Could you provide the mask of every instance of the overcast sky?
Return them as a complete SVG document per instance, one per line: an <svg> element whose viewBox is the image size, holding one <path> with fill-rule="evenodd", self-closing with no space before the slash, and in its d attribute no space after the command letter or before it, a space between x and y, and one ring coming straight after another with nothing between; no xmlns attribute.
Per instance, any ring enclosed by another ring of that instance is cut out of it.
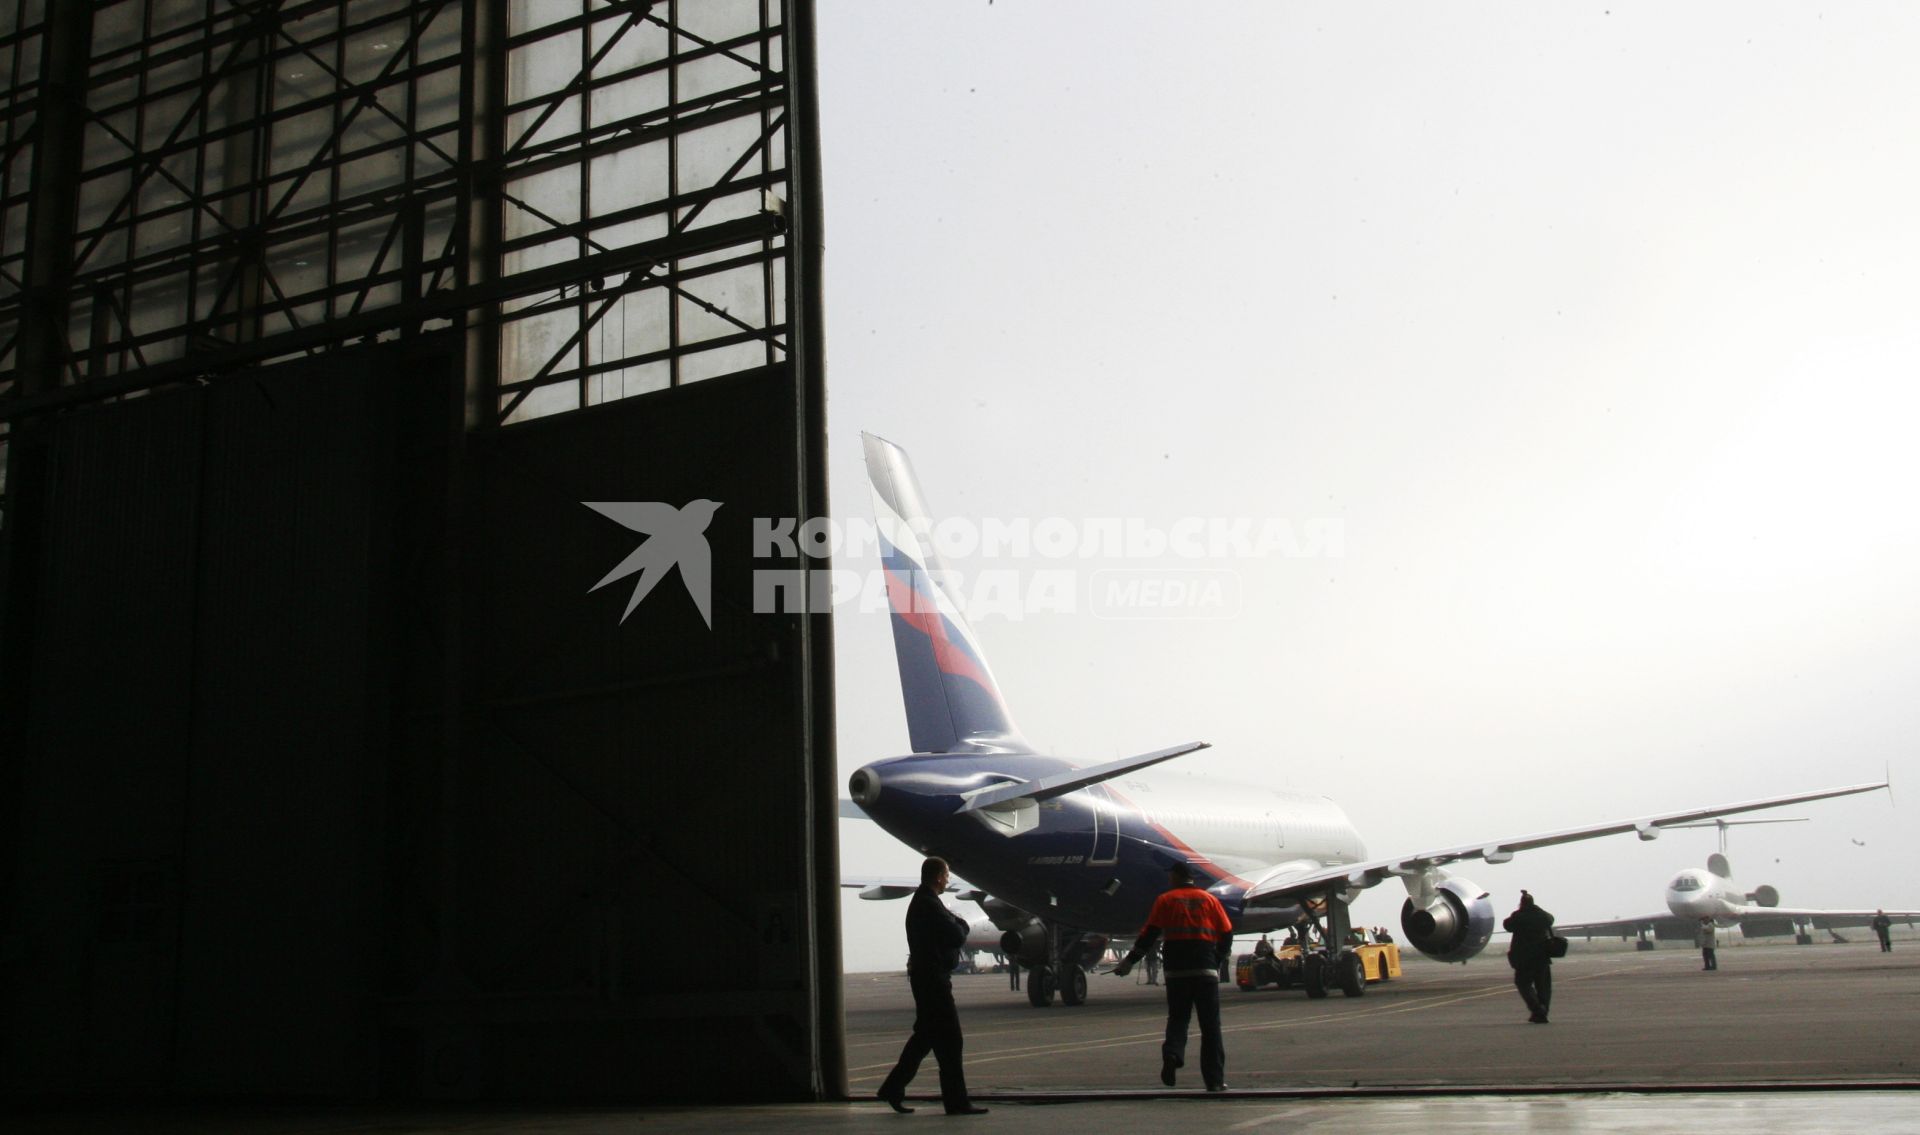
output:
<svg viewBox="0 0 1920 1135"><path fill-rule="evenodd" d="M1342 4L820 0L819 56L826 205L826 320L834 513L871 517L858 434L868 429L909 450L934 510L970 519L1130 517L1164 529L1183 517L1338 523L1339 553L1165 561L1233 573L1234 617L1143 620L1045 612L974 620L1019 724L1046 751L1091 762L1205 738L1186 771L1326 793L1344 806L1376 856L1892 776L1896 794L1920 792L1920 202L1920 6L1905 4ZM1730 857L1743 883L1773 883L1789 905L1920 907L1920 844L1882 793L1787 812L1812 822L1735 831ZM1715 849L1712 832L1675 832L1652 844L1615 838L1468 868L1506 910L1522 885L1565 921L1658 912L1666 878ZM886 616L850 606L837 619L840 773L909 749ZM904 965L903 904L848 901L846 965L855 972ZM918 858L867 823L842 821L844 872L911 874ZM1356 921L1397 926L1400 886L1368 891ZM1025 559L951 567L1090 572L1108 564Z"/></svg>

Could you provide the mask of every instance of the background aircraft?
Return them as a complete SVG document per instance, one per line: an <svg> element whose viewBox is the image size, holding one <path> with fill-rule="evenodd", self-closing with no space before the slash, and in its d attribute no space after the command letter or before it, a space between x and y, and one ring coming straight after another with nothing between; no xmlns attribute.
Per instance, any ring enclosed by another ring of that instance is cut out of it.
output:
<svg viewBox="0 0 1920 1135"><path fill-rule="evenodd" d="M1348 904L1364 889L1397 877L1408 891L1400 921L1406 943L1441 961L1465 961L1485 948L1496 926L1497 908L1487 890L1446 870L1462 860L1504 863L1521 851L1632 831L1645 841L1676 824L1882 788L1869 784L1676 812L1371 860L1344 810L1325 796L1146 773L1153 766L1208 746L1197 741L1088 767L1036 752L1018 730L929 536L934 527L905 452L878 437L863 435L868 476L873 490L900 679L914 753L864 765L848 781L853 802L884 829L923 854L938 854L991 897L981 905L1006 930L1002 949L1033 972L1025 987L1032 1005L1080 1004L1086 996L1085 970L1111 935L1135 932L1165 884L1165 867L1180 861L1225 904L1239 932L1259 932L1312 920L1328 947L1308 957L1303 978L1309 996L1324 996L1332 985L1355 997L1366 988L1358 957L1348 949Z"/></svg>
<svg viewBox="0 0 1920 1135"><path fill-rule="evenodd" d="M1032 919L1023 912L1008 913L1007 906L957 877L951 879L942 903L950 911L968 922L968 936L962 947L963 963L972 961L972 954L984 951L1002 955L1003 938L1008 928L1023 927ZM877 876L863 877L843 876L841 887L860 890L860 898L871 900L890 900L910 897L918 887L918 879L901 876ZM957 901L978 903L984 911L999 911L1003 919L1012 919L1008 927L999 926L986 912L976 916L959 907ZM843 817L866 819L865 815L851 801L841 800L840 812Z"/></svg>
<svg viewBox="0 0 1920 1135"><path fill-rule="evenodd" d="M1557 932L1566 937L1637 937L1639 949L1652 949L1657 939L1691 942L1702 917L1712 917L1718 927L1736 931L1742 937L1793 935L1800 944L1811 944L1813 931L1868 926L1880 912L1894 922L1914 926L1920 911L1780 907L1778 890L1764 883L1749 891L1734 881L1726 851L1726 828L1741 823L1797 822L1784 820L1720 821L1689 826L1714 826L1720 830L1720 851L1709 856L1705 868L1687 867L1675 874L1665 888L1666 912L1633 918L1556 925Z"/></svg>

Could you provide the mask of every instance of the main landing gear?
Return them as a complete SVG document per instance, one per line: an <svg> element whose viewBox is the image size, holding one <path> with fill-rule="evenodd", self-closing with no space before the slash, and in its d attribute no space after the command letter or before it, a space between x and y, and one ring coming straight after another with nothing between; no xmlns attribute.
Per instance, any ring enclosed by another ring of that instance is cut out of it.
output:
<svg viewBox="0 0 1920 1135"><path fill-rule="evenodd" d="M1026 986L1029 1004L1037 1008L1050 1007L1057 992L1063 1006L1074 1007L1085 1003L1088 990L1086 966L1091 945L1083 932L1065 929L1051 922L1043 923L1047 938L1047 961L1031 970Z"/></svg>
<svg viewBox="0 0 1920 1135"><path fill-rule="evenodd" d="M1324 915L1314 915L1311 905L1305 906L1319 933L1320 945L1305 952L1302 961L1302 986L1309 998L1326 998L1335 987L1349 997L1363 996L1366 989L1365 961L1348 944L1351 928L1347 904L1331 893L1324 899Z"/></svg>

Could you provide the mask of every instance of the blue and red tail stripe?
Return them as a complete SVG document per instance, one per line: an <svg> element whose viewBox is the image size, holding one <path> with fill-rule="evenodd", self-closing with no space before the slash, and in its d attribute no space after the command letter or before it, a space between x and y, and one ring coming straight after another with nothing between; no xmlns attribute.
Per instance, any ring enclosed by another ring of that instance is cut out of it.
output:
<svg viewBox="0 0 1920 1135"><path fill-rule="evenodd" d="M925 524L928 511L905 453L882 439L865 434L865 457L874 496L897 657L912 744L916 752L1031 751L1019 734L983 654L956 599L943 589L944 570L932 548L922 548L911 520Z"/></svg>

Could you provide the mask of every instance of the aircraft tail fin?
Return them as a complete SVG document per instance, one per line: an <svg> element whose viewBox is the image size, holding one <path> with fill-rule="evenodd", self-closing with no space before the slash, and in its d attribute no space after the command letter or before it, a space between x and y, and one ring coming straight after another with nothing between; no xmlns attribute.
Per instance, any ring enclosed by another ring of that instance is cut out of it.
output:
<svg viewBox="0 0 1920 1135"><path fill-rule="evenodd" d="M1014 723L952 585L952 580L929 538L933 523L906 452L886 440L863 432L864 456L873 497L892 619L897 661L913 750L917 752L1031 752Z"/></svg>

